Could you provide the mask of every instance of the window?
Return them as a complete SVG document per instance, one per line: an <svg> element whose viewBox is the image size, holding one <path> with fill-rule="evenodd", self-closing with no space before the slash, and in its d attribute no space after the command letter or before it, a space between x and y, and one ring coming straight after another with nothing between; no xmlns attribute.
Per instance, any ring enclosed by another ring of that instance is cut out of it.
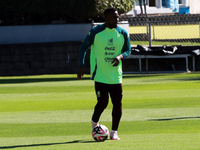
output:
<svg viewBox="0 0 200 150"><path fill-rule="evenodd" d="M166 7L166 0L162 0L162 6Z"/></svg>

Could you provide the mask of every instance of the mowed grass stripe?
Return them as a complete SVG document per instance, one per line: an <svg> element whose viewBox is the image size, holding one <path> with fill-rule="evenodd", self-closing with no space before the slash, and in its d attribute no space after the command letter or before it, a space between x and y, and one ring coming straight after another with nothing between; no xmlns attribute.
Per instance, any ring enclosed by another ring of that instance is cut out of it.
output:
<svg viewBox="0 0 200 150"><path fill-rule="evenodd" d="M50 77L48 76L41 76L44 78L41 78L38 82L34 82L34 78L32 82L22 82L21 79L15 78L17 79L10 78L15 81L11 82L8 78L3 79L1 76L0 81L0 94L6 94L4 93L10 94L14 94L27 93L31 94L38 93L64 93L69 92L67 93L74 92L86 92L90 91L90 92L94 91L94 85L93 81L89 80L90 79L86 80L78 81L74 79L74 81L67 81L67 80L57 82L52 79L52 81L46 82L42 82L45 77ZM155 88L166 88L166 86L174 89L179 88L183 89L186 88L193 89L197 87L200 82L200 74L196 73L198 74L176 74L170 75L172 74L166 75L168 74L152 75L124 75L123 84L124 87L129 86L133 87L130 89L135 89L139 88L144 89L144 88L148 89ZM59 78L60 76L59 75L55 75L55 77ZM38 77L39 76L34 77L37 79ZM8 80L10 81L5 81L3 80ZM3 99L1 98L0 98L1 101ZM18 83L13 83L16 82Z"/></svg>
<svg viewBox="0 0 200 150"><path fill-rule="evenodd" d="M15 86L13 87L12 85L5 87L2 85L0 86L1 92L0 90L0 94L4 94L5 93L9 94L13 93L11 94L27 93L31 94L31 93L35 94L33 93L49 93L47 92L54 93L63 93L70 92L68 93L73 92L73 93L76 92L83 92L94 91L94 87L92 85L90 86L86 86L85 88L81 88L81 86L80 85L74 86L69 86L71 87L65 86L58 86L56 85L60 83L52 83L52 85L50 86L40 86L26 87L26 85L22 86L23 84L22 85L18 87L19 86Z"/></svg>
<svg viewBox="0 0 200 150"><path fill-rule="evenodd" d="M96 103L96 100L93 101L89 100L70 100L72 101L64 100L37 100L33 101L16 101L0 102L0 108L1 112L10 112L27 111L45 111L62 110L84 110L89 108L89 109L94 107Z"/></svg>
<svg viewBox="0 0 200 150"><path fill-rule="evenodd" d="M91 134L91 130L92 130L90 122L84 122L82 123L69 123L60 123L28 124L0 124L1 128L0 135L0 137L31 137L52 136L57 136L78 135L86 135ZM200 133L199 124L200 124L200 120L174 120L168 121L123 121L120 123L119 134L151 134L182 133ZM109 129L110 131L111 126L111 122L102 122L100 123L106 125Z"/></svg>
<svg viewBox="0 0 200 150"><path fill-rule="evenodd" d="M55 101L55 100L51 101L33 101L27 102L29 101L23 102L25 101L19 102L0 102L0 108L1 112L10 112L31 111L45 111L64 110L83 110L93 109L96 103L96 100L90 101L92 100L74 100L69 102L65 100L64 101L60 100ZM123 101L123 108L132 109L143 108L173 108L190 107L199 108L199 97L194 97L196 98L161 98L163 99L156 98L142 99L137 99L133 98L129 100L125 99ZM107 108L112 108L111 101Z"/></svg>
<svg viewBox="0 0 200 150"><path fill-rule="evenodd" d="M68 94L62 93L64 94L44 94L40 95L34 94L31 97L31 94L22 94L11 96L9 98L9 93L2 96L4 99L0 101L0 112L31 111L39 111L62 110L80 110L93 109L96 103L96 99L95 94L90 93L86 95L88 93L80 93ZM162 108L167 107L165 108L188 107L200 107L199 95L200 91L199 89L182 89L178 90L142 90L124 91L123 107L128 109L139 108ZM107 108L111 108L110 104Z"/></svg>
<svg viewBox="0 0 200 150"><path fill-rule="evenodd" d="M188 86L183 84L183 88L182 89L176 85L176 86L171 85L167 87L170 89L166 89L166 85L161 85L157 86L153 85L151 87L147 86L144 87L144 88L140 85L134 85L134 87L128 86L130 85L125 85L123 86L124 90L124 97L128 99L131 98L131 99L146 98L160 98L160 96L167 98L179 98L183 97L191 98L200 97L200 89L194 86L200 86L198 85L192 84L193 86L189 85ZM49 93L24 93L18 94L12 93L0 94L0 102L17 101L36 101L55 100L86 100L84 99L91 100L96 100L95 92L94 91L90 92L81 92L83 91L75 92L68 92L68 91L63 93L59 92L57 93L53 92Z"/></svg>
<svg viewBox="0 0 200 150"><path fill-rule="evenodd" d="M30 111L44 111L65 110L83 110L93 109L96 103L96 100L90 101L92 100L71 100L73 101L60 100L54 101L56 100L50 101L52 100L47 100L45 101L34 101L8 102L0 102L0 108L1 112L9 112ZM144 108L142 109L149 108L173 108L190 107L199 108L199 97L194 97L196 98L154 98L144 99L146 98L137 99L133 98L128 100L129 99L124 99L123 102L123 108L131 109ZM111 101L107 108L112 108Z"/></svg>
<svg viewBox="0 0 200 150"><path fill-rule="evenodd" d="M18 123L22 124L41 123L73 123L90 122L91 116L93 112L93 109L89 110L74 110L52 111L43 111L21 112L10 112L0 113L0 123L14 124ZM154 109L123 109L122 121L151 121L158 120L162 121L169 120L200 120L199 108L156 108ZM111 118L112 110L113 109L106 109L103 113L101 117L100 121L110 121L111 123L112 116Z"/></svg>
<svg viewBox="0 0 200 150"><path fill-rule="evenodd" d="M27 89L26 87L20 88L15 88L11 87L7 88L2 88L1 86L1 90L0 97L1 95L0 101L4 100L5 99L12 99L15 97L22 96L18 98L28 97L26 98L34 96L36 97L40 96L44 97L44 95L49 96L53 96L57 95L58 97L64 95L62 96L71 96L72 98L80 95L83 96L85 93L85 95L90 94L88 95L95 94L94 89L94 88L85 88L81 89L79 86L72 88L74 87L69 88L61 87L59 89L55 90L54 87L50 88L46 88L38 89L37 88L33 90L33 88ZM134 92L136 90L143 90L141 91L148 90L168 90L171 92L176 92L176 90L186 90L183 92L186 92L191 95L194 93L190 93L193 89L195 93L196 92L200 91L200 89L198 89L199 83L194 83L192 84L188 82L184 83L158 83L158 86L155 82L154 84L149 83L141 84L133 83L129 85L125 84L123 86L124 91L130 91L130 90ZM72 95L75 93L76 93L76 95ZM168 89L165 88L167 87ZM67 97L65 98L68 99ZM145 84L145 88L144 86Z"/></svg>
<svg viewBox="0 0 200 150"><path fill-rule="evenodd" d="M146 134L144 137L144 134L120 134L121 141L108 140L104 142L96 142L91 139L91 135L87 135L79 136L81 135L61 136L56 136L34 137L28 137L0 138L1 143L4 143L0 147L0 149L7 149L11 148L20 149L25 149L54 150L68 149L77 150L81 148L79 147L89 150L102 150L102 148L109 150L114 150L118 149L123 150L147 150L145 149L152 150L158 149L167 150L178 150L199 149L200 145L198 141L200 134L198 133L169 133L165 134Z"/></svg>
<svg viewBox="0 0 200 150"><path fill-rule="evenodd" d="M11 101L9 102L18 101L37 101L54 100L72 100L80 100L84 98L86 94L88 96L87 99L89 100L94 99L94 100L96 99L95 92L93 91L91 92L71 92L57 93L51 92L53 93L24 93L18 94L14 93L10 94L0 94L1 99L0 102L5 102Z"/></svg>

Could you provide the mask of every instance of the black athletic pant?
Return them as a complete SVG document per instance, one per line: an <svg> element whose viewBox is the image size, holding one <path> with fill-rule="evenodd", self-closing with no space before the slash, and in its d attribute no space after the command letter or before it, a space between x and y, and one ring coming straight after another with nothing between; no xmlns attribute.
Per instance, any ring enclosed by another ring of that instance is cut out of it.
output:
<svg viewBox="0 0 200 150"><path fill-rule="evenodd" d="M122 89L122 84L106 84L98 82L95 82L95 88L97 99L98 100L96 105L94 109L94 113L93 114L92 119L94 122L98 122L101 115L106 107L107 107L109 99L109 94L113 105L112 116L112 130L117 130L119 125L120 120L122 115L122 98L123 94Z"/></svg>

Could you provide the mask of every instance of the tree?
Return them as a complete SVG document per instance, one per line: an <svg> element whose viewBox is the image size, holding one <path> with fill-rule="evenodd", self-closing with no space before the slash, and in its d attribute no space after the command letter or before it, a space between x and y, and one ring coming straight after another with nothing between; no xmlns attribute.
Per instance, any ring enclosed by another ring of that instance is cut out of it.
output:
<svg viewBox="0 0 200 150"><path fill-rule="evenodd" d="M96 2L96 10L98 14L102 14L105 9L109 7L114 7L118 10L119 14L122 14L127 12L133 9L133 7L135 0L95 0Z"/></svg>

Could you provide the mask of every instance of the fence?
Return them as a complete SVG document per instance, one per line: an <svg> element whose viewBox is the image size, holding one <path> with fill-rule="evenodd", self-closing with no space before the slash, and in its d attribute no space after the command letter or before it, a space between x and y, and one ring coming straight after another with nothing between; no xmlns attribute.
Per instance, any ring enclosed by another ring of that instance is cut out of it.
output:
<svg viewBox="0 0 200 150"><path fill-rule="evenodd" d="M164 21L166 22L161 21L157 21L151 22L152 21L140 22L129 22L129 28L130 40L135 42L132 42L136 44L142 42L144 43L140 45L143 45L145 44L150 46L153 45L175 45L179 44L184 45L200 45L200 21L195 20L192 20L188 21Z"/></svg>
<svg viewBox="0 0 200 150"><path fill-rule="evenodd" d="M129 34L130 40L132 45L138 45L136 44L145 45L150 45L148 46L157 45L175 45L179 44L184 45L200 45L200 20L192 20L164 21L148 21L148 17L146 21L137 22L119 23L119 25L124 24L129 24ZM99 23L93 23L93 26L95 26Z"/></svg>

